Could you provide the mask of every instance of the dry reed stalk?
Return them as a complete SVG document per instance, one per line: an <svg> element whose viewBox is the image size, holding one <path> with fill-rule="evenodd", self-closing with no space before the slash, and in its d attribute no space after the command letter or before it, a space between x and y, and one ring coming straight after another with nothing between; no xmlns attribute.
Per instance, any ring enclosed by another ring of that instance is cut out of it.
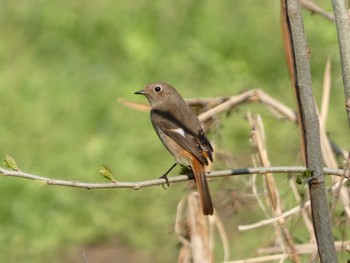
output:
<svg viewBox="0 0 350 263"><path fill-rule="evenodd" d="M309 210L309 206L304 206L300 211L306 228L307 228L309 235L311 244L312 242L316 242L316 239L314 234L312 222L311 217L311 211ZM304 203L303 202L303 199L300 194L297 188L297 186L294 178L290 177L289 179L289 183L297 203L300 204ZM306 201L309 203L310 203L310 201Z"/></svg>
<svg viewBox="0 0 350 263"><path fill-rule="evenodd" d="M262 199L260 196L257 185L257 178L258 178L257 174L253 174L250 179L250 184L252 188L252 191L253 195L257 201L258 203L258 204L264 213L266 217L269 217L269 214L267 208L266 208ZM255 168L257 165L257 159L256 161L255 156L252 152L252 161Z"/></svg>
<svg viewBox="0 0 350 263"><path fill-rule="evenodd" d="M350 151L349 154L345 162L344 169L344 176L343 176L339 179L340 178L335 179L336 183L334 185L336 186L334 190L332 187L332 189L334 193L334 200L331 209L331 213L332 215L334 211L336 206L336 202L340 195L342 202L343 200L344 208L349 221L350 217L350 194L349 187L346 187L344 183L345 183L345 175L349 172L350 168Z"/></svg>
<svg viewBox="0 0 350 263"><path fill-rule="evenodd" d="M214 262L215 234L214 227L216 226L220 237L222 241L224 252L224 261L227 261L229 258L229 244L227 235L222 222L217 212L215 212L213 216L204 216L201 211L200 206L198 195L198 192L192 192L187 199L188 204L186 218L186 223L188 231L187 235L190 239L191 255L194 263L203 263L207 262L210 263Z"/></svg>
<svg viewBox="0 0 350 263"><path fill-rule="evenodd" d="M188 199L187 215L186 219L189 230L190 239L191 245L191 251L192 255L193 263L211 263L213 258L210 254L209 247L209 230L208 223L206 217L202 213L197 192L193 192L189 194Z"/></svg>
<svg viewBox="0 0 350 263"><path fill-rule="evenodd" d="M230 256L230 252L229 243L228 237L223 223L217 213L216 213L211 217L209 219L210 223L211 222L211 226L214 223L215 223L216 226L220 237L223 245L224 255L224 262L228 261ZM210 221L215 221L213 222Z"/></svg>
<svg viewBox="0 0 350 263"><path fill-rule="evenodd" d="M331 65L330 58L328 58L326 65L324 74L323 89L320 117L320 131L321 147L323 159L326 166L330 168L337 168L338 166L336 159L326 132L326 125L328 113L330 96L331 84ZM333 214L339 197L339 195L344 205L344 209L347 217L350 219L350 195L347 188L343 183L344 181L344 177L339 178L334 176L332 177L333 185L338 185L338 188L332 188L334 195L333 201L330 213Z"/></svg>
<svg viewBox="0 0 350 263"><path fill-rule="evenodd" d="M277 224L275 224L275 230L278 236L277 243L283 244L284 248L284 252L288 252L289 256L293 262L300 262L300 259L298 255L295 250L295 247L293 239L288 230L284 217L279 217L282 215L282 204L278 190L272 173L266 173L264 176L265 185L267 189L268 195L268 203L270 204L272 212L274 217L278 217ZM247 117L251 127L251 142L255 150L255 157L254 159L258 161L259 166L267 167L271 166L266 147L266 142L264 129L261 117L258 115L254 115L248 113Z"/></svg>
<svg viewBox="0 0 350 263"><path fill-rule="evenodd" d="M216 213L212 216L204 216L201 211L198 195L198 192L191 192L188 196L181 199L178 204L175 225L175 232L181 245L178 258L178 263L191 263L189 262L198 263L210 263L214 262L215 234L214 228L216 227L223 244L224 254L224 261L229 260L229 244L227 235L222 222L218 214Z"/></svg>
<svg viewBox="0 0 350 263"><path fill-rule="evenodd" d="M181 243L181 247L179 251L178 259L177 263L191 263L191 244L189 240L188 239L189 234L188 232L188 228L185 222L185 217L184 213L187 199L187 197L183 197L179 202L177 206L177 210L174 229L180 243Z"/></svg>

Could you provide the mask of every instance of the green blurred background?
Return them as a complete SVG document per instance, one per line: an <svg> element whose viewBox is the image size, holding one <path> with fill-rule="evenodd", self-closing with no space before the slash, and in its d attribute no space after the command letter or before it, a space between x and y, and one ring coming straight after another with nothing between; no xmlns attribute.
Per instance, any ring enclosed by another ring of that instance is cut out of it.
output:
<svg viewBox="0 0 350 263"><path fill-rule="evenodd" d="M0 156L12 155L23 171L49 177L70 180L106 182L97 172L103 163L108 165L119 181L135 181L157 178L174 162L158 140L151 126L147 113L135 111L116 102L118 97L145 103L146 99L132 95L147 83L162 80L173 84L184 97L208 97L232 95L254 88L262 89L290 107L296 108L284 57L280 28L279 1L216 1L212 0L148 1L107 0L93 1L3 0L0 4L0 121ZM129 189L91 190L44 186L40 183L14 178L0 177L0 262L83 262L81 253L85 254L89 262L141 262L176 262L178 243L173 229L177 203L187 193L186 183L173 185L169 188L155 187L134 191ZM219 131L209 135L218 150L232 154L234 160L230 164L218 163L214 168L222 168L252 166L250 159L249 127L245 118L247 110L261 114L265 123L271 160L274 165L300 165L298 129L292 123L278 121L261 105L247 105L223 117ZM311 64L316 102L320 102L324 68L328 55L332 57L332 91L328 127L331 138L344 147L349 147L335 25L323 18L304 11L305 27L311 51ZM251 256L256 245L266 245L263 233L270 235L274 232L270 227L252 232L238 234L235 225L264 219L252 198L237 211L220 205L220 190L224 189L239 193L239 180L219 179L212 183L212 194L229 229L231 238L232 260ZM285 197L291 194L285 178L281 182ZM332 11L330 2L318 1L326 10ZM294 219L295 233L299 221ZM217 256L219 261L224 259L218 251ZM260 232L262 239L255 238Z"/></svg>

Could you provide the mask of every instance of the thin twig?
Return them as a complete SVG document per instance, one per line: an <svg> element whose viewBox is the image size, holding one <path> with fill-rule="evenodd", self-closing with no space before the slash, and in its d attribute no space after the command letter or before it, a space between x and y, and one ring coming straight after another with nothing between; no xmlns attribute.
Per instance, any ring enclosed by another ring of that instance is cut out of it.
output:
<svg viewBox="0 0 350 263"><path fill-rule="evenodd" d="M164 179L157 179L134 182L120 182L118 181L106 183L101 183L85 182L65 180L50 178L24 172L20 171L14 171L6 169L0 167L0 175L11 177L17 177L41 182L45 185L49 185L70 187L90 189L120 188L131 188L135 190L147 187L162 185L166 183ZM245 168L241 168L226 170L211 171L207 175L208 178L212 178L253 174L278 173L303 173L308 171L306 167L288 166L281 166L279 167L263 167ZM328 175L345 176L344 170L340 169L324 168L324 173ZM175 183L189 180L190 175L181 175L168 178L169 183Z"/></svg>
<svg viewBox="0 0 350 263"><path fill-rule="evenodd" d="M288 254L284 254L284 253L282 254L278 254L274 255L264 256L252 258L245 259L241 260L237 260L226 262L224 263L254 263L267 262L271 262L275 260L279 260L286 259L290 256Z"/></svg>
<svg viewBox="0 0 350 263"><path fill-rule="evenodd" d="M258 253L262 254L263 253L271 253L275 254L275 255L271 255L252 258L245 259L241 260L237 260L226 262L224 263L251 263L266 262L270 262L274 260L282 260L288 258L288 254L283 253L280 247L272 247L270 248L262 248L258 250ZM302 244L296 245L296 249L299 255L300 254L309 254L315 252L313 251L317 251L317 247L315 243L312 243L308 244ZM350 249L350 241L339 241L335 242L336 251L345 251ZM276 254L274 253L281 253L283 254Z"/></svg>
<svg viewBox="0 0 350 263"><path fill-rule="evenodd" d="M285 117L294 122L297 122L297 113L279 101L275 99L266 93L262 90L258 89L257 91L256 89L256 96L258 100L259 101L276 111L283 115Z"/></svg>
<svg viewBox="0 0 350 263"><path fill-rule="evenodd" d="M255 90L251 90L236 96L233 96L228 100L209 110L203 113L198 116L198 119L202 122L212 117L213 116L223 112L226 112L230 110L235 106L246 101L246 100L251 99L254 94L255 96Z"/></svg>
<svg viewBox="0 0 350 263"><path fill-rule="evenodd" d="M301 254L309 254L315 251L317 251L317 247L315 243L310 243L306 244L297 244L296 247L298 253ZM337 251L349 251L350 249L350 241L338 241L334 242L334 244L335 246ZM269 253L269 254L276 253L281 253L283 252L280 247L271 247L267 248L262 248L258 249L258 253L260 254L264 254Z"/></svg>
<svg viewBox="0 0 350 263"><path fill-rule="evenodd" d="M328 12L327 12L312 1L305 0L301 0L301 3L303 7L309 10L313 13L319 14L320 15L333 22L334 22L334 15L332 13Z"/></svg>
<svg viewBox="0 0 350 263"><path fill-rule="evenodd" d="M328 57L325 68L323 83L323 90L321 107L320 114L320 126L324 128L325 129L326 122L328 114L329 104L330 97L331 83L331 61L330 57Z"/></svg>
<svg viewBox="0 0 350 263"><path fill-rule="evenodd" d="M250 178L250 182L252 189L253 196L255 197L259 206L263 212L266 217L269 217L269 214L265 206L260 194L259 195L257 184L257 174L253 174ZM258 167L258 159L257 161L256 156L253 152L252 155L252 160L254 167ZM251 139L250 140L251 142Z"/></svg>
<svg viewBox="0 0 350 263"><path fill-rule="evenodd" d="M316 241L314 233L313 228L312 222L310 218L310 214L307 208L305 208L300 210L304 223L304 224L308 231L310 238L310 242L314 242ZM303 200L303 199L297 188L297 185L295 181L291 176L289 179L289 184L296 200L298 204L301 204Z"/></svg>
<svg viewBox="0 0 350 263"><path fill-rule="evenodd" d="M344 204L344 209L349 219L350 217L350 209L349 204L350 204L348 191L343 185L345 177L342 177L337 181L338 185L337 189L335 189L335 193L333 203L331 209L331 214L333 214L334 213L338 198L339 198L340 193L342 193L341 197L346 198ZM346 160L344 167L344 174L348 174L346 173L349 171L350 165L350 151L349 154Z"/></svg>
<svg viewBox="0 0 350 263"><path fill-rule="evenodd" d="M221 219L218 215L218 213L213 213L215 214L211 217L209 217L209 220L213 219L217 228L218 232L222 242L224 253L224 260L225 262L229 260L230 254L229 240L227 234L225 230L224 225Z"/></svg>
<svg viewBox="0 0 350 263"><path fill-rule="evenodd" d="M257 228L274 223L281 219L286 218L296 213L297 213L303 209L310 206L310 202L309 200L304 203L289 210L284 212L278 216L262 220L252 224L246 225L240 225L238 226L238 230L243 231L245 231Z"/></svg>
<svg viewBox="0 0 350 263"><path fill-rule="evenodd" d="M148 111L150 110L150 106L142 103L139 103L127 100L122 98L118 98L117 101L118 102L122 104L127 107L138 110L143 111Z"/></svg>

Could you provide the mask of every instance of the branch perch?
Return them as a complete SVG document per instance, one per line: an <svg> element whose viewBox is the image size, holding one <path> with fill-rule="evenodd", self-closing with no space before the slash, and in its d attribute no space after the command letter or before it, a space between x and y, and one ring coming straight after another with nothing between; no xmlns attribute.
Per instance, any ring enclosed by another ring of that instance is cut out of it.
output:
<svg viewBox="0 0 350 263"><path fill-rule="evenodd" d="M82 182L78 181L64 180L46 177L41 176L20 171L16 171L5 169L0 167L0 175L11 177L17 177L41 182L47 185L72 187L76 188L95 189L118 188L131 188L135 190L158 185L163 185L166 181L163 179L157 179L134 182L117 182L119 181L104 183ZM241 168L226 170L211 171L206 177L210 178L233 176L251 174L280 173L303 173L307 171L307 167L280 166L282 167L265 167L245 168ZM324 174L329 175L343 176L349 179L345 174L344 170L340 169L324 168ZM179 182L188 181L190 177L189 175L172 176L168 178L168 183L177 183Z"/></svg>

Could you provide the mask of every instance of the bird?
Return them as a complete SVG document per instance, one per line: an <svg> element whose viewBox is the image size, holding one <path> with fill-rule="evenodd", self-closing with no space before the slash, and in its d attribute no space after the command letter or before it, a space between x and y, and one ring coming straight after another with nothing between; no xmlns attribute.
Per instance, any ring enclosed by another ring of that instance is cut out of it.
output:
<svg viewBox="0 0 350 263"><path fill-rule="evenodd" d="M145 86L142 90L135 92L135 94L144 95L147 99L151 108L150 113L150 117L153 127L164 146L173 156L175 160L175 164L161 177L165 179L168 184L167 174L178 164L192 169L199 194L203 215L212 215L214 211L206 175L206 168L209 164L209 162L213 162L213 148L204 131L197 116L181 96L176 89L166 82L155 82Z"/></svg>

